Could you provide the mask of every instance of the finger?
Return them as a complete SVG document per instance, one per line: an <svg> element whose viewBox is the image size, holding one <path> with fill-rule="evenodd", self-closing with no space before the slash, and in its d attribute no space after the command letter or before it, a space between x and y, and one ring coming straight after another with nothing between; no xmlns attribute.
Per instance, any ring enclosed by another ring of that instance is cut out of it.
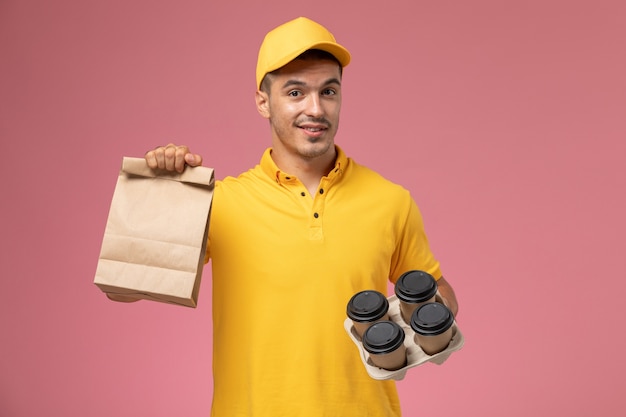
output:
<svg viewBox="0 0 626 417"><path fill-rule="evenodd" d="M171 171L175 170L176 154L177 148L174 144L170 144L165 147L165 148L163 152L164 158L164 168L169 171Z"/></svg>
<svg viewBox="0 0 626 417"><path fill-rule="evenodd" d="M156 162L156 168L161 169L165 169L165 148L167 147L162 146L154 149L152 152Z"/></svg>
<svg viewBox="0 0 626 417"><path fill-rule="evenodd" d="M154 150L147 152L144 157L146 161L149 168L154 169L158 168L158 165Z"/></svg>
<svg viewBox="0 0 626 417"><path fill-rule="evenodd" d="M180 146L176 148L175 155L174 166L177 172L181 173L184 171L185 167L186 158L185 157L189 152L188 148L185 146Z"/></svg>
<svg viewBox="0 0 626 417"><path fill-rule="evenodd" d="M130 296L123 295L119 294L114 294L106 293L107 297L111 300L119 302L125 302L127 303L139 301L140 299Z"/></svg>

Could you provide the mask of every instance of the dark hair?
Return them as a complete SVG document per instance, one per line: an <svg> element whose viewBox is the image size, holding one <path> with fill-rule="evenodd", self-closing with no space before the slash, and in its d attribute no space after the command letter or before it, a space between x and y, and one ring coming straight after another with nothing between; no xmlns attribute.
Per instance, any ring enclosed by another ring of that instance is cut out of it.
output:
<svg viewBox="0 0 626 417"><path fill-rule="evenodd" d="M334 61L339 67L341 76L343 68L341 64L336 57L329 52L317 49L309 49L298 56L293 60L327 60ZM275 74L280 70L280 68L266 74L263 79L260 86L260 90L268 94L270 93L272 77Z"/></svg>

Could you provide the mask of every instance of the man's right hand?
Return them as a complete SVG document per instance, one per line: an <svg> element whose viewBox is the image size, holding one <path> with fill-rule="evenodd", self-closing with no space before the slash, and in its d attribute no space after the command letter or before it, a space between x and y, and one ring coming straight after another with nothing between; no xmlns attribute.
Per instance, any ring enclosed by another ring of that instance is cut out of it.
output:
<svg viewBox="0 0 626 417"><path fill-rule="evenodd" d="M172 171L183 172L186 165L193 166L200 166L202 163L202 158L200 155L191 153L188 147L183 145L176 145L171 143L167 145L158 147L153 150L149 151L145 154L145 159L149 167L153 169L162 169Z"/></svg>

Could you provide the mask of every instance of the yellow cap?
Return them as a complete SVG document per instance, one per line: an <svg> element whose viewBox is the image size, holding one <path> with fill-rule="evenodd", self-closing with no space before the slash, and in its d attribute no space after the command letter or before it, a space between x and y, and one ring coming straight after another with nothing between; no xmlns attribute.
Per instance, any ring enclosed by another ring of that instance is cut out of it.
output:
<svg viewBox="0 0 626 417"><path fill-rule="evenodd" d="M333 55L344 68L350 61L350 54L347 49L337 43L333 35L323 26L305 17L299 17L275 28L266 35L259 51L256 73L257 88L260 88L261 83L266 74L282 67L290 62L304 52L311 49L317 49L325 51Z"/></svg>

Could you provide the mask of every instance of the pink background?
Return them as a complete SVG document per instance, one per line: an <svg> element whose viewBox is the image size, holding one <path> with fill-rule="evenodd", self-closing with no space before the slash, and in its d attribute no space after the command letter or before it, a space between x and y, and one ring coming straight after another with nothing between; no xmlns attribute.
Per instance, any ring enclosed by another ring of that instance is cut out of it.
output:
<svg viewBox="0 0 626 417"><path fill-rule="evenodd" d="M253 106L255 53L266 30L302 14L324 23L353 54L353 63L345 70L343 119L337 141L354 158L411 190L423 212L432 245L460 299L459 323L467 345L442 366L428 365L413 370L399 385L405 416L446 416L618 416L626 406L622 379L626 372L624 327L626 175L626 3L622 1L471 1L303 2L282 0L263 2L154 1L4 0L0 2L0 118L2 194L0 342L0 415L10 417L45 416L207 416L212 390L211 355L210 267L206 267L197 310L146 301L130 305L109 302L92 283L112 192L123 156L142 156L149 148L172 141L187 144L202 154L220 179L254 166L270 139L267 125Z"/></svg>

